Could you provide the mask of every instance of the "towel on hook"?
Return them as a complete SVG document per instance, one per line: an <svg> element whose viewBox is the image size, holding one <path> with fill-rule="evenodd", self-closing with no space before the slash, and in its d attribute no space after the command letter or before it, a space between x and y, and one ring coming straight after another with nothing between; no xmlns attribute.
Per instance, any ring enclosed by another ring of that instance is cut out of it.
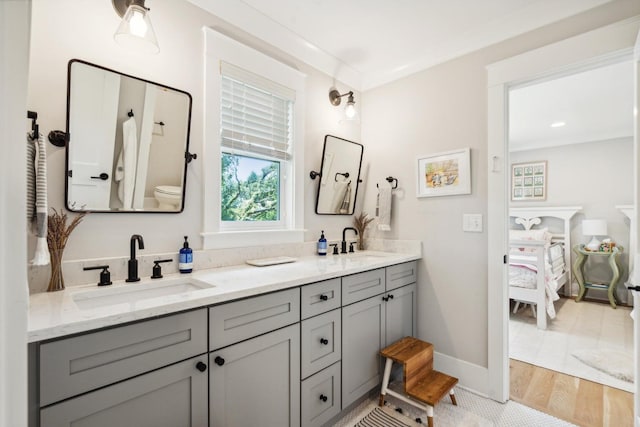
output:
<svg viewBox="0 0 640 427"><path fill-rule="evenodd" d="M346 214L349 213L350 207L351 192L351 188L350 186L351 182L350 180L347 184L345 193L338 213L342 214Z"/></svg>
<svg viewBox="0 0 640 427"><path fill-rule="evenodd" d="M339 214L343 203L347 189L348 182L345 180L340 181L334 182L333 187L334 191L332 201L331 203L332 211Z"/></svg>
<svg viewBox="0 0 640 427"><path fill-rule="evenodd" d="M49 265L49 252L47 242L48 221L47 184L46 159L46 146L43 135L39 134L37 140L33 140L29 133L27 136L27 221L28 225L35 233L37 238L34 256L31 262L34 265Z"/></svg>
<svg viewBox="0 0 640 427"><path fill-rule="evenodd" d="M376 208L376 215L378 218L378 222L377 226L378 230L385 231L390 231L392 198L392 187L384 186L378 189L377 201Z"/></svg>
<svg viewBox="0 0 640 427"><path fill-rule="evenodd" d="M131 117L123 123L123 145L118 158L116 167L116 171L114 175L114 179L118 184L118 197L123 204L123 209L131 209L133 206L133 199L135 184L135 178L137 166L137 129L135 117Z"/></svg>

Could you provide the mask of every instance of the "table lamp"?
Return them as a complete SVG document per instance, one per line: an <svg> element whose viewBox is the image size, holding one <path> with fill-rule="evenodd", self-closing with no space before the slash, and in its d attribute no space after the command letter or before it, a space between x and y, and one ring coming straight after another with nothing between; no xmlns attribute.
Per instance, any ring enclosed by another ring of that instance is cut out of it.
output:
<svg viewBox="0 0 640 427"><path fill-rule="evenodd" d="M601 219L586 219L582 221L582 231L583 235L588 236L592 236L592 239L585 246L586 249L593 251L598 251L600 246L600 242L597 238L597 236L607 236L607 224L605 220Z"/></svg>

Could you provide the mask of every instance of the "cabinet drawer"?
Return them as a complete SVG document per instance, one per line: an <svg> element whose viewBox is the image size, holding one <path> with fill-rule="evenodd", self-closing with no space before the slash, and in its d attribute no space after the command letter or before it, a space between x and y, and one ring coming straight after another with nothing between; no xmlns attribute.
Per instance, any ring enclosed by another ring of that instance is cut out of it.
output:
<svg viewBox="0 0 640 427"><path fill-rule="evenodd" d="M301 312L302 320L331 310L341 306L341 283L340 278L336 278L304 286L301 289Z"/></svg>
<svg viewBox="0 0 640 427"><path fill-rule="evenodd" d="M206 355L184 361L59 403L40 410L40 427L100 427L127 426L146 427L169 426L199 427L207 424L207 391L208 374L197 369L196 365L207 361Z"/></svg>
<svg viewBox="0 0 640 427"><path fill-rule="evenodd" d="M344 306L352 303L385 292L385 269L378 269L343 277L342 280L342 302Z"/></svg>
<svg viewBox="0 0 640 427"><path fill-rule="evenodd" d="M301 385L301 425L311 427L322 426L341 411L341 363L339 361L333 365L304 380Z"/></svg>
<svg viewBox="0 0 640 427"><path fill-rule="evenodd" d="M207 314L205 309L193 311L102 331L46 343L40 346L40 402L42 406L158 368L203 353L207 351Z"/></svg>
<svg viewBox="0 0 640 427"><path fill-rule="evenodd" d="M340 360L341 356L341 311L337 309L330 312L303 321L301 331L302 331L301 364L301 369L302 377L304 378Z"/></svg>
<svg viewBox="0 0 640 427"><path fill-rule="evenodd" d="M386 268L386 289L390 290L416 282L417 272L417 262L414 261L409 262L392 266Z"/></svg>
<svg viewBox="0 0 640 427"><path fill-rule="evenodd" d="M209 325L210 349L213 350L298 322L300 318L300 288L296 288L287 290L220 305L210 308Z"/></svg>

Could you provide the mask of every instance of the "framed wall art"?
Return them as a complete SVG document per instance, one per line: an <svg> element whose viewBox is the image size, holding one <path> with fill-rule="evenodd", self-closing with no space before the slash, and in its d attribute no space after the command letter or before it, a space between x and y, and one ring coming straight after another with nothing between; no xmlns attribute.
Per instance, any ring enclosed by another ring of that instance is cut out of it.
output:
<svg viewBox="0 0 640 427"><path fill-rule="evenodd" d="M547 161L512 164L511 183L511 201L525 201L546 200L547 190Z"/></svg>
<svg viewBox="0 0 640 427"><path fill-rule="evenodd" d="M417 197L428 197L467 194L471 194L470 157L470 148L466 148L457 150L439 153L423 157L417 159Z"/></svg>

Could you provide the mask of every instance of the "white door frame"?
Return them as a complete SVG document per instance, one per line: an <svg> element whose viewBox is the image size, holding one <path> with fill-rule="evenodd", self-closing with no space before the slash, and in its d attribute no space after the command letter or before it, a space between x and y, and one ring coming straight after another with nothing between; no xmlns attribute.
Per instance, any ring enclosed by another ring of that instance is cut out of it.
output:
<svg viewBox="0 0 640 427"><path fill-rule="evenodd" d="M502 260L508 252L508 173L508 92L511 87L558 76L620 60L624 55L630 58L640 26L640 15L632 18L585 33L487 66L488 78L488 196L488 350L489 396L495 400L505 402L509 397L508 324L508 294L507 267ZM636 164L636 171L640 165Z"/></svg>

